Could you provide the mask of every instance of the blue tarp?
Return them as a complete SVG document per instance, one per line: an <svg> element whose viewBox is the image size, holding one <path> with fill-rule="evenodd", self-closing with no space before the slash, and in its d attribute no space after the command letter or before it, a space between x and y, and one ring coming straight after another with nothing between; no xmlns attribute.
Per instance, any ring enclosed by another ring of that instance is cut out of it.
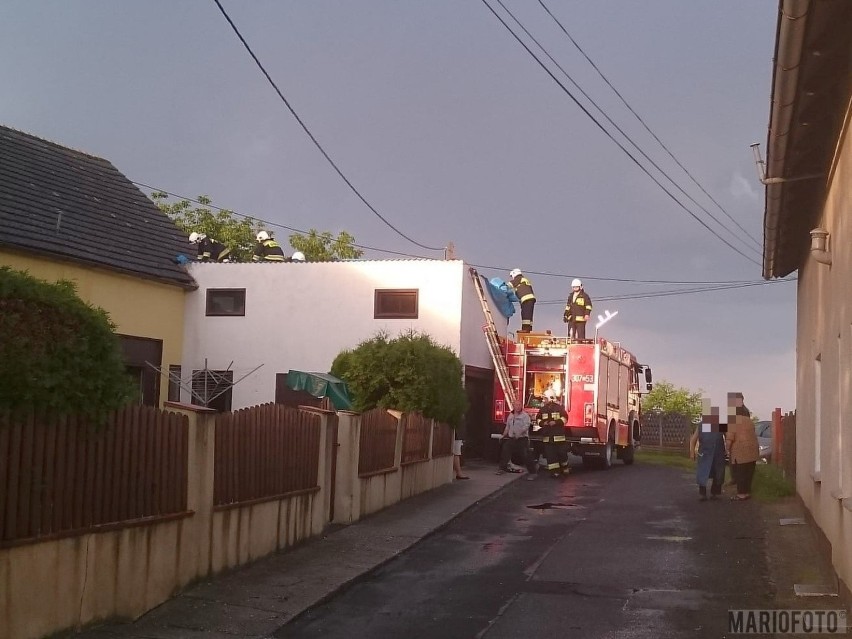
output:
<svg viewBox="0 0 852 639"><path fill-rule="evenodd" d="M520 302L511 286L500 278L495 277L486 281L487 287L492 299L500 312L507 320L515 313L514 302Z"/></svg>

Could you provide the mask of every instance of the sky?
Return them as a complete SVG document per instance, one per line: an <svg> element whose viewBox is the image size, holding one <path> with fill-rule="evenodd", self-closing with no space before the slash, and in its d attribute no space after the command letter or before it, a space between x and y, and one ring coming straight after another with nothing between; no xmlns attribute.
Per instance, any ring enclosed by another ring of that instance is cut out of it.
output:
<svg viewBox="0 0 852 639"><path fill-rule="evenodd" d="M723 407L726 391L742 391L750 408L765 420L774 408L795 409L795 283L761 280L764 196L748 145L766 139L777 10L776 0L689 2L678 0L542 1L613 86L716 203L707 197L640 124L537 0L502 0L503 4L587 94L666 174L725 227L688 199L627 142L520 28L497 0L487 0L565 87L674 197L668 195L596 125L495 17L483 0L310 0L221 0L223 7L296 113L357 190L399 233L390 228L355 195L314 145L246 51L213 0L3 0L0 11L0 123L107 159L132 180L183 196L208 195L214 204L267 221L286 248L287 230L273 226L350 232L371 259L399 259L398 254L439 258L448 242L485 276L507 278L509 269L520 268L530 276L538 299L534 329L565 334L561 316L572 278L581 277L598 313L619 311L599 334L620 343L653 369L655 378L701 392ZM737 288L631 299L624 296L708 287L707 281L757 283Z"/></svg>

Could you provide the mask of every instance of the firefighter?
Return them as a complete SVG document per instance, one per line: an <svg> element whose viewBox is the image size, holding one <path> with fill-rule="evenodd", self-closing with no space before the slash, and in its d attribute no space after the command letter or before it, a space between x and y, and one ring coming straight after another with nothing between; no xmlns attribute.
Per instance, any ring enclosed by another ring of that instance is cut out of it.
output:
<svg viewBox="0 0 852 639"><path fill-rule="evenodd" d="M225 262L229 261L230 251L228 247L214 239L207 237L206 234L194 232L189 235L189 242L197 245L197 259L201 261Z"/></svg>
<svg viewBox="0 0 852 639"><path fill-rule="evenodd" d="M275 240L271 238L268 232L264 231L260 231L256 237L257 242L252 260L256 261L283 262L288 261L281 246Z"/></svg>
<svg viewBox="0 0 852 639"><path fill-rule="evenodd" d="M592 309L592 302L588 294L584 291L582 283L580 279L574 279L571 284L572 286L572 291L567 301L563 317L563 321L568 324L568 337L577 340L586 340L586 335L585 331Z"/></svg>
<svg viewBox="0 0 852 639"><path fill-rule="evenodd" d="M510 279L509 283L512 287L520 303L521 313L521 327L519 332L532 332L534 308L536 299L530 280L524 276L521 270L516 268L509 273Z"/></svg>
<svg viewBox="0 0 852 639"><path fill-rule="evenodd" d="M570 470L568 464L568 449L564 427L567 422L567 414L562 406L557 400L557 394L551 389L547 389L544 394L546 402L538 414L538 419L544 445L544 451L547 462L547 469L553 478L557 478L568 474Z"/></svg>

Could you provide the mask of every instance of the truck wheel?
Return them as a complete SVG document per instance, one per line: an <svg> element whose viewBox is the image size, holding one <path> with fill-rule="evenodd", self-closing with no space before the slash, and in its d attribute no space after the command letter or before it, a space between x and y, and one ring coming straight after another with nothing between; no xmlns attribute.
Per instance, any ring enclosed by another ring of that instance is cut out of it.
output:
<svg viewBox="0 0 852 639"><path fill-rule="evenodd" d="M621 458L625 466L626 465L632 465L634 462L635 447L631 444L623 449Z"/></svg>
<svg viewBox="0 0 852 639"><path fill-rule="evenodd" d="M608 470L612 467L613 463L613 459L615 452L613 443L610 441L608 441L603 450L604 454L600 460L601 466L604 470Z"/></svg>

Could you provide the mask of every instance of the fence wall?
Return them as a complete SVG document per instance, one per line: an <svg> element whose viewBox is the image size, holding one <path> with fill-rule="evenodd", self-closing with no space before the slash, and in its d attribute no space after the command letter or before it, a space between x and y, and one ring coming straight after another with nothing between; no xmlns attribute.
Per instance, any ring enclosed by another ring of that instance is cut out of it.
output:
<svg viewBox="0 0 852 639"><path fill-rule="evenodd" d="M776 441L780 440L782 453L780 460L774 459L777 463L779 461L785 477L795 484L796 480L796 411L784 414L781 418L781 430L780 437L775 438L773 442L773 447ZM774 450L773 457L775 457Z"/></svg>
<svg viewBox="0 0 852 639"><path fill-rule="evenodd" d="M643 449L676 451L687 452L689 441L693 430L693 426L688 416L675 413L644 413L641 419L641 445Z"/></svg>
<svg viewBox="0 0 852 639"><path fill-rule="evenodd" d="M2 526L0 552L0 639L33 639L108 618L136 618L171 597L190 582L245 563L322 532L329 521L347 523L420 492L452 481L452 457L443 453L433 456L435 441L445 448L450 428L423 418L382 411L373 414L335 413L311 408L294 409L268 405L224 415L196 407L167 403L167 411L131 408L115 416L110 428L92 432L87 425L67 420L52 431L49 424L0 422L0 478ZM360 473L363 443L367 467L390 464L379 472Z"/></svg>

